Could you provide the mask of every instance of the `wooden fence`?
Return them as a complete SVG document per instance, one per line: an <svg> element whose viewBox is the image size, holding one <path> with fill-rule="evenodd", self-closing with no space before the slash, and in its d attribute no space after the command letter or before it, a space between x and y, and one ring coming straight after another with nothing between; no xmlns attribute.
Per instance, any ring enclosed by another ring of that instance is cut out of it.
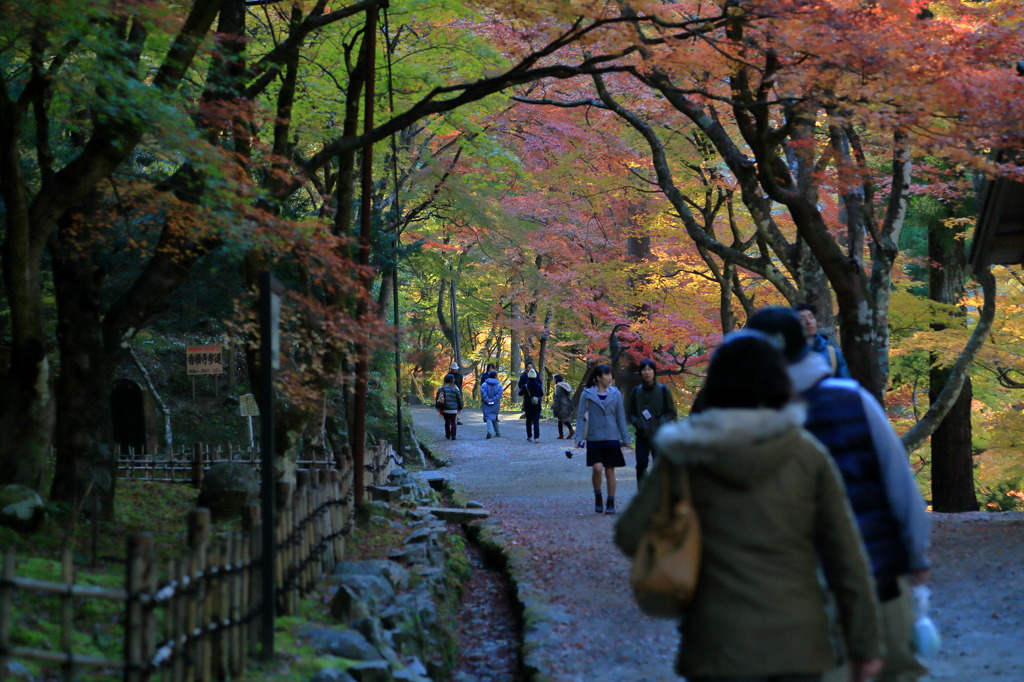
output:
<svg viewBox="0 0 1024 682"><path fill-rule="evenodd" d="M161 482L184 483L199 487L202 483L204 473L216 464L227 462L247 462L257 471L261 469L261 457L258 450L233 446L214 446L198 443L190 449L167 455L130 453L117 455L117 476L122 479ZM395 464L402 466L402 460L387 441L381 441L376 447L367 449L366 454L367 485L383 486ZM297 459L296 467L301 470L331 470L337 468L336 460L322 449ZM343 465L351 461L350 453L345 453L341 459Z"/></svg>
<svg viewBox="0 0 1024 682"><path fill-rule="evenodd" d="M4 676L9 659L32 660L59 666L65 680L75 679L76 672L89 667L108 679L117 675L130 682L152 679L182 681L238 678L245 667L247 658L258 651L259 618L263 611L259 559L262 555L259 507L251 504L243 512L243 531L211 541L209 510L197 509L189 513L187 550L163 566L157 566L149 533L128 538L125 587L114 589L76 585L70 550L63 554L61 583L17 577L17 558L11 550L4 552L0 584L0 677ZM321 575L329 571L344 557L344 537L350 526L351 477L343 477L338 471L300 470L295 484L279 484L274 556L278 599L277 614L295 614L300 596L312 589ZM114 600L122 605L123 659L80 655L72 649L76 601L83 599ZM12 644L12 628L17 625L14 610L17 595L25 592L59 597L61 637L49 650Z"/></svg>

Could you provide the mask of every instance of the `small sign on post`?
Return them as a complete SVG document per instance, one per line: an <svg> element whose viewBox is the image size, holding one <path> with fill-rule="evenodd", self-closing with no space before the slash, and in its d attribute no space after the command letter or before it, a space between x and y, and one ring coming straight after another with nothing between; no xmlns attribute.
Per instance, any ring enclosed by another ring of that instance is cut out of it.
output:
<svg viewBox="0 0 1024 682"><path fill-rule="evenodd" d="M249 447L251 451L254 447L253 418L260 415L258 404L254 394L244 394L239 396L240 404L240 415L247 418L249 434Z"/></svg>

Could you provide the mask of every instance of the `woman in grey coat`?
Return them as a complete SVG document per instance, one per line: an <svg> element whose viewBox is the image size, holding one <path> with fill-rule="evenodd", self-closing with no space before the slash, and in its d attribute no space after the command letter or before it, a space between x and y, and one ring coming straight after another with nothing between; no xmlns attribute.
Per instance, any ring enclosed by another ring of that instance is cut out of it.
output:
<svg viewBox="0 0 1024 682"><path fill-rule="evenodd" d="M595 509L597 513L615 514L615 497L616 489L615 468L625 466L625 460L621 448L629 439L624 405L621 392L611 384L614 380L611 367L603 364L595 367L588 386L581 394L577 420L577 432L581 435L580 447L586 446L587 463L592 469L592 480L595 498ZM607 505L602 500L602 474L607 483Z"/></svg>

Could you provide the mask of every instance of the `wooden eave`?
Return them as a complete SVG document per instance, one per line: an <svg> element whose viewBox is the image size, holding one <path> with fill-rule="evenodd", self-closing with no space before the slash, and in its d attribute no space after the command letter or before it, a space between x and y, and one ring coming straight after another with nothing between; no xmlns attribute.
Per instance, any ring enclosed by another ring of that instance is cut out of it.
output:
<svg viewBox="0 0 1024 682"><path fill-rule="evenodd" d="M981 192L981 212L971 248L971 264L973 268L997 264L1001 265L1024 264L1024 183L1016 182L1001 177L984 183Z"/></svg>

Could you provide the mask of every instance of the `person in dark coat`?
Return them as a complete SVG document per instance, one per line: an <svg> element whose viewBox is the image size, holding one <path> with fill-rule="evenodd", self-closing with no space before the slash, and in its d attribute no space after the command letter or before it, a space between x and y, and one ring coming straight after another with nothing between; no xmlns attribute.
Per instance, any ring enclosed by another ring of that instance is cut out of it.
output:
<svg viewBox="0 0 1024 682"><path fill-rule="evenodd" d="M500 437L500 431L498 419L503 388L501 383L497 378L497 371L492 371L487 374L480 388L483 418L487 427L486 440L495 437Z"/></svg>
<svg viewBox="0 0 1024 682"><path fill-rule="evenodd" d="M572 398L572 387L561 374L555 374L553 378L555 385L552 407L553 416L558 420L558 439L567 438L571 440L574 436L575 430L573 426L574 408ZM568 427L568 435L563 437L563 427Z"/></svg>
<svg viewBox="0 0 1024 682"><path fill-rule="evenodd" d="M521 381L518 394L523 397L523 408L526 415L527 442L539 442L539 423L542 407L542 400L544 396L544 389L536 370L532 368L532 363L528 363L528 369L525 382Z"/></svg>
<svg viewBox="0 0 1024 682"><path fill-rule="evenodd" d="M634 428L636 434L635 451L637 484L639 485L648 467L649 458L653 459L656 455L653 445L654 435L662 425L676 421L677 415L675 403L670 389L656 380L656 365L653 360L645 359L639 363L641 384L632 389L627 407L627 418Z"/></svg>
<svg viewBox="0 0 1024 682"><path fill-rule="evenodd" d="M439 388L435 398L435 404L438 410L444 418L446 439L456 440L458 416L464 406L462 392L455 384L455 378L451 373L444 377L444 384Z"/></svg>
<svg viewBox="0 0 1024 682"><path fill-rule="evenodd" d="M462 391L463 379L464 379L458 362L454 360L450 364L449 372L454 378L454 383L455 387ZM457 425L462 425L460 416L457 416L456 421Z"/></svg>

